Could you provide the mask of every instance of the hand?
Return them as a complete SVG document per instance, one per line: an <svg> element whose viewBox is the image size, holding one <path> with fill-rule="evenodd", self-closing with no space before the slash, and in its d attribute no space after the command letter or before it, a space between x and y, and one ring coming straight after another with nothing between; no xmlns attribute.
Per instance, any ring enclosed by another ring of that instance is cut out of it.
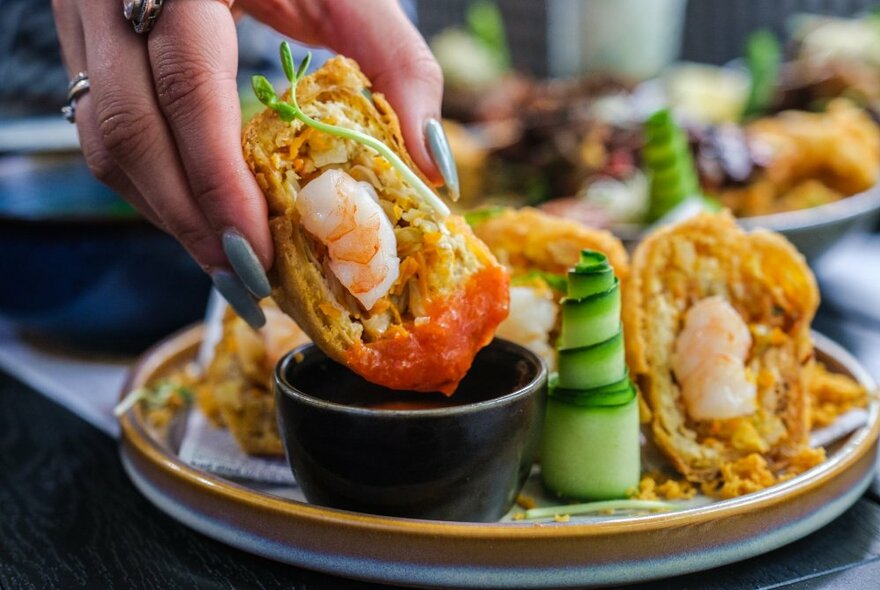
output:
<svg viewBox="0 0 880 590"><path fill-rule="evenodd" d="M273 251L264 197L243 159L240 147L241 118L237 90L237 42L233 16L224 0L168 0L149 35L137 35L123 17L121 0L52 0L64 59L70 74L87 70L92 88L76 102L76 122L83 151L92 173L127 199L150 221L174 235L213 279L215 284L241 315L253 325L263 324L262 312L245 289L260 298L270 294L264 270L272 265ZM406 144L415 162L432 182L439 184L442 176L431 154L438 155L449 185L455 184L453 166L442 136L433 131L430 150L425 140L425 127L438 126L443 77L427 46L394 0L242 0L236 5L286 35L309 44L323 45L357 60L378 91L383 92L399 114ZM227 272L230 262L237 274Z"/></svg>

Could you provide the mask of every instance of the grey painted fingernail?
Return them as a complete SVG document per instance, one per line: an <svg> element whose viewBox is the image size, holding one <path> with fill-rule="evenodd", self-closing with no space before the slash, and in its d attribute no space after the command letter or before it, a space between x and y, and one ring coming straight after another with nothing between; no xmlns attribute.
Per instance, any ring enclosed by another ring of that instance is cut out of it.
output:
<svg viewBox="0 0 880 590"><path fill-rule="evenodd" d="M425 131L428 147L444 181L447 192L454 202L459 196L459 180L456 166L448 139L439 120L431 118L425 122Z"/></svg>
<svg viewBox="0 0 880 590"><path fill-rule="evenodd" d="M223 232L222 242L225 253L233 269L246 288L258 298L268 297L271 293L271 286L263 267L247 239L236 231L231 229Z"/></svg>
<svg viewBox="0 0 880 590"><path fill-rule="evenodd" d="M210 275L214 286L227 301L241 318L245 320L252 328L258 329L265 324L265 317L262 310L241 281L234 273L224 270L215 270Z"/></svg>

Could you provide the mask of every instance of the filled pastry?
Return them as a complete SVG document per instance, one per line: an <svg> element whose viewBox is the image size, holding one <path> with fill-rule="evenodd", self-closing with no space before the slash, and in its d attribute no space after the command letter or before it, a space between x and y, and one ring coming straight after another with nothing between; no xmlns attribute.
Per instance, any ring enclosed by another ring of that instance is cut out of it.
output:
<svg viewBox="0 0 880 590"><path fill-rule="evenodd" d="M627 275L629 265L626 250L620 241L607 231L587 227L577 222L550 215L533 208L513 209L477 211L470 216L476 234L511 272L510 314L498 328L497 335L526 346L544 358L551 370L556 366L555 338L559 332L559 301L565 294L566 276L569 270L580 261L581 252L586 249L601 252L607 256L616 276L621 279Z"/></svg>
<svg viewBox="0 0 880 590"><path fill-rule="evenodd" d="M723 470L741 459L759 457L774 471L785 470L808 446L809 422L809 377L814 358L809 326L819 303L816 281L801 255L782 236L766 231L743 232L728 213L702 215L655 232L636 248L623 292L623 315L628 365L651 414L652 437L678 471L693 481L707 482L720 478Z"/></svg>
<svg viewBox="0 0 880 590"><path fill-rule="evenodd" d="M309 77L285 67L296 91L277 98L268 83L254 85L260 99L271 107L255 117L243 132L244 155L266 197L276 256L270 275L275 300L327 355L369 380L391 388L452 393L469 368L476 353L490 341L508 309L508 274L462 219L451 214L418 174L405 148L396 114L380 94L369 92L370 83L352 60L336 56ZM382 144L390 153L376 151L376 140Z"/></svg>

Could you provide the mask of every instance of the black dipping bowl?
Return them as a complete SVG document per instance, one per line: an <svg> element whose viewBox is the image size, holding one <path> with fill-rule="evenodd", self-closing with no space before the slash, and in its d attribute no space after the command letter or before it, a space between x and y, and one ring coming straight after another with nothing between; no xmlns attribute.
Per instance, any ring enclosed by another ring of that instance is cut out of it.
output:
<svg viewBox="0 0 880 590"><path fill-rule="evenodd" d="M536 452L545 408L547 368L533 352L510 342L496 339L476 356L472 368L450 399L441 394L393 391L371 383L331 360L312 344L301 347L285 356L275 370L275 387L280 431L293 473L310 503L373 514L429 519L484 522L498 520L509 510L528 475Z"/></svg>
<svg viewBox="0 0 880 590"><path fill-rule="evenodd" d="M203 316L211 281L174 239L143 220L127 204L91 176L81 154L45 156L7 156L0 159L0 318L22 330L72 347L115 352L137 352L176 329Z"/></svg>

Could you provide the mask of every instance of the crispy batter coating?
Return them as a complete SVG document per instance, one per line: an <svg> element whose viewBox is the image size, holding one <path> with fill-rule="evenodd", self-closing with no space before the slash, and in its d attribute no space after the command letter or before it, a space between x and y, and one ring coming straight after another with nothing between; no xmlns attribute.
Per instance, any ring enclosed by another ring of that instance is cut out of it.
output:
<svg viewBox="0 0 880 590"><path fill-rule="evenodd" d="M718 480L725 465L756 453L766 460L773 470L782 470L807 446L809 429L808 370L814 361L809 329L819 301L817 285L802 256L781 236L766 231L742 232L729 213L715 215L703 214L679 224L659 230L637 247L623 293L623 315L628 366L652 415L652 431L657 444L678 471L694 482L709 482ZM748 324L754 340L745 365L758 387L758 410L751 416L726 420L693 421L687 415L672 367L675 345L687 309L708 296L723 296Z"/></svg>
<svg viewBox="0 0 880 590"><path fill-rule="evenodd" d="M868 403L868 392L865 387L846 375L831 373L822 363L816 363L810 377L811 413L811 424L813 428L826 426L834 422L838 416L853 409L866 407Z"/></svg>
<svg viewBox="0 0 880 590"><path fill-rule="evenodd" d="M830 102L825 113L790 111L757 120L747 127L749 142L769 161L757 180L743 187L727 188L718 195L721 201L739 216L753 216L816 206L867 190L877 182L880 171L880 129L865 111L845 99L837 99Z"/></svg>
<svg viewBox="0 0 880 590"><path fill-rule="evenodd" d="M474 229L476 234L489 248L500 262L509 268L514 275L534 270L563 275L579 261L580 253L583 249L591 249L605 253L619 278L625 278L629 269L628 255L622 243L608 231L590 228L576 222L547 214L533 208L526 207L521 209L507 209L499 215L487 219L477 224Z"/></svg>
<svg viewBox="0 0 880 590"><path fill-rule="evenodd" d="M195 389L197 402L200 408L215 426L226 426L244 452L254 455L282 455L283 449L278 431L275 410L275 399L272 388L272 371L279 356L310 340L295 324L280 313L271 300L264 300L261 304L270 321L259 333L254 331L228 307L224 316L221 338L215 349L213 358Z"/></svg>

